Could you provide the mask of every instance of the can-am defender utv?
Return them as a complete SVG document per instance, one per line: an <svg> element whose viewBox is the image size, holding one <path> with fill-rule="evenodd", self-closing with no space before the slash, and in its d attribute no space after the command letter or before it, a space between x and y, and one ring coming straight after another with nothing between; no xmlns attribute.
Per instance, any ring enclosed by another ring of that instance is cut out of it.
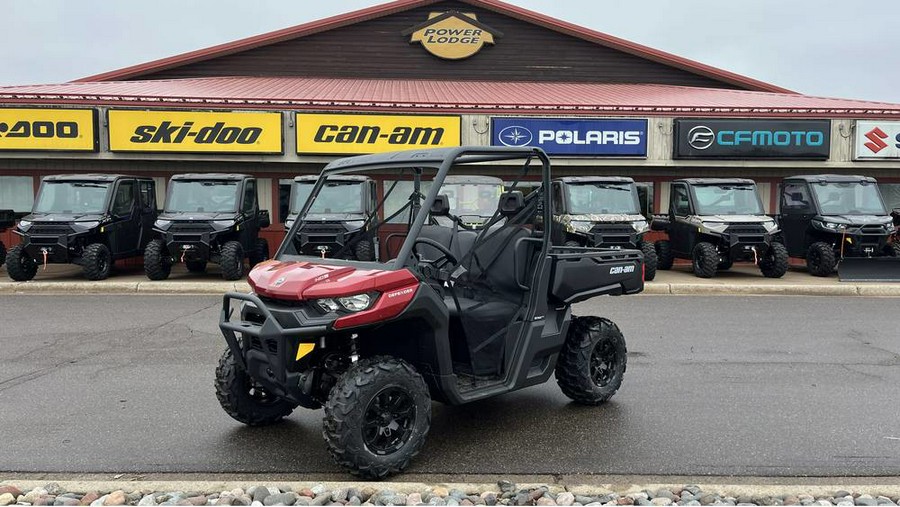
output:
<svg viewBox="0 0 900 507"><path fill-rule="evenodd" d="M632 178L624 177L589 176L556 178L552 183L554 195L553 228L554 243L567 245L617 249L640 249L644 255L645 280L654 280L657 268L657 257L654 244L643 238L650 229L648 220L641 212L638 189Z"/></svg>
<svg viewBox="0 0 900 507"><path fill-rule="evenodd" d="M765 215L754 181L747 179L691 178L675 180L671 185L669 213L667 217L655 217L652 226L654 230L666 231L669 239L656 242L659 269L671 269L675 257L692 260L693 273L699 278L711 278L720 270L728 270L735 261L751 261L758 265L763 275L769 278L781 278L790 266L787 250L781 242L780 231L774 219Z"/></svg>
<svg viewBox="0 0 900 507"><path fill-rule="evenodd" d="M27 281L35 277L40 265L55 263L81 265L88 280L101 280L108 277L115 260L140 256L149 239L152 225L157 215L155 196L155 184L152 178L141 178L132 176L96 174L47 176L43 179L31 214L22 218L14 232L22 237L22 242L9 250L7 260L7 272L12 280Z"/></svg>
<svg viewBox="0 0 900 507"><path fill-rule="evenodd" d="M643 290L641 252L555 247L540 226L551 221L550 163L543 151L533 148L465 147L388 153L341 159L328 164L300 215L301 221L332 176L376 171L397 182L412 179L414 189L401 209L413 217L398 256L385 262L366 262L300 255L292 228L273 260L257 266L248 277L253 294L226 293L219 324L228 346L216 368L216 394L223 408L232 418L249 425L274 424L299 406L314 409L324 406L324 437L333 459L352 474L379 479L404 470L423 445L430 426L432 399L451 404L469 403L545 382L554 373L563 392L578 403L594 405L608 400L620 387L627 363L624 337L613 322L596 316L573 317L571 305L604 294L633 294ZM449 171L472 169L471 164L523 161L519 178L507 188L488 222L476 232L429 223L429 217L449 214L449 197L438 192ZM524 198L516 183L536 168L542 173L541 186ZM440 258L425 259L419 254L424 246L441 251ZM426 196L420 192L424 181L431 183ZM383 200L388 200L397 184L387 189ZM232 303L240 303L236 318Z"/></svg>
<svg viewBox="0 0 900 507"><path fill-rule="evenodd" d="M377 235L371 234L378 226L377 198L375 181L365 176L337 176L330 179L328 184L320 193L315 204L298 226L296 236L300 243L299 247L301 254L366 261L378 260L379 251ZM317 181L319 176L297 176L292 186L290 213L285 222L285 229L291 229Z"/></svg>
<svg viewBox="0 0 900 507"><path fill-rule="evenodd" d="M0 210L0 232L4 232L15 226L15 212L12 210ZM4 264L7 252L5 246L1 240L0 242L0 267Z"/></svg>
<svg viewBox="0 0 900 507"><path fill-rule="evenodd" d="M807 175L785 178L782 183L780 223L788 251L791 256L806 259L808 270L813 276L830 276L837 265L841 280L900 280L900 244L887 242L895 228L893 220L886 210L875 179L870 177L843 175Z"/></svg>
<svg viewBox="0 0 900 507"><path fill-rule="evenodd" d="M266 240L258 237L259 231L270 224L268 211L259 208L256 178L242 174L185 174L173 176L169 183L165 207L153 226L157 238L149 242L144 253L145 274L152 280L163 280L169 276L174 263L183 261L190 272L205 273L208 262L219 263L224 280L238 280L244 275L244 260L249 257L250 267L269 258L269 248Z"/></svg>

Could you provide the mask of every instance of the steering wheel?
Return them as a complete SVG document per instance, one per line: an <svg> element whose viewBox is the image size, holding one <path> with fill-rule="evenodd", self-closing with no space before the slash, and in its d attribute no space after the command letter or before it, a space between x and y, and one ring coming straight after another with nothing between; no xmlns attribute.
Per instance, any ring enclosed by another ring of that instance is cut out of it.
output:
<svg viewBox="0 0 900 507"><path fill-rule="evenodd" d="M455 266L459 261L451 251L440 243L429 238L421 238L416 238L413 244L413 251L421 262L440 270L449 262L452 262ZM438 250L443 256L433 260L422 260L416 247L420 244L424 244L432 247Z"/></svg>

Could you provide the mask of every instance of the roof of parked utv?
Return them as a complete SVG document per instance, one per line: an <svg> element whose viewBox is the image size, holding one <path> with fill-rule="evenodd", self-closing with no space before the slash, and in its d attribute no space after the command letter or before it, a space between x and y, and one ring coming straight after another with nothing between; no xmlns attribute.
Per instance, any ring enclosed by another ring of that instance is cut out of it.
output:
<svg viewBox="0 0 900 507"><path fill-rule="evenodd" d="M755 185L755 181L750 179L738 178L683 178L674 180L672 183L684 182L690 185Z"/></svg>
<svg viewBox="0 0 900 507"><path fill-rule="evenodd" d="M826 174L820 174L816 175L801 175L788 177L784 179L785 181L790 180L800 180L812 183L825 183L829 182L838 183L864 182L873 183L877 183L875 178L859 175L848 175Z"/></svg>
<svg viewBox="0 0 900 507"><path fill-rule="evenodd" d="M443 182L445 184L488 184L490 185L503 184L503 180L499 178L490 176L468 175L448 175Z"/></svg>
<svg viewBox="0 0 900 507"><path fill-rule="evenodd" d="M625 184L634 182L633 178L628 177L610 176L579 176L575 177L565 177L555 178L554 181L560 181L564 183L571 184L609 183L621 183Z"/></svg>
<svg viewBox="0 0 900 507"><path fill-rule="evenodd" d="M187 173L185 174L180 174L172 176L170 180L208 181L239 181L254 177L246 174L224 173Z"/></svg>
<svg viewBox="0 0 900 507"><path fill-rule="evenodd" d="M354 175L334 175L329 177L329 181L362 182L372 179L366 176ZM294 177L294 181L300 183L315 183L318 179L320 175L303 175Z"/></svg>
<svg viewBox="0 0 900 507"><path fill-rule="evenodd" d="M43 178L44 181L78 181L82 182L86 181L97 182L113 182L121 178L151 179L146 177L142 178L134 176L117 174L67 174L65 175L51 175Z"/></svg>

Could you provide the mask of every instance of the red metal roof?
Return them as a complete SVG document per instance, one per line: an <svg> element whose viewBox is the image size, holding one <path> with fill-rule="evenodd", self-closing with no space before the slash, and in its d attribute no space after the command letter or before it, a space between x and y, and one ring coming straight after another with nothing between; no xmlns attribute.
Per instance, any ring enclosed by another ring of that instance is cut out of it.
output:
<svg viewBox="0 0 900 507"><path fill-rule="evenodd" d="M900 104L805 96L791 93L775 93L646 84L450 81L371 79L225 77L170 80L115 81L0 87L0 104L78 104L150 107L333 110L399 112L438 112L498 114L649 115L843 117L900 117Z"/></svg>
<svg viewBox="0 0 900 507"><path fill-rule="evenodd" d="M211 59L314 34L420 7L439 3L446 0L396 0L391 2L344 14L174 56L79 79L75 82L84 82L131 79L152 73L188 64ZM653 61L750 90L786 93L795 93L790 90L675 55L580 26L497 0L459 0L465 3L505 15L552 30Z"/></svg>

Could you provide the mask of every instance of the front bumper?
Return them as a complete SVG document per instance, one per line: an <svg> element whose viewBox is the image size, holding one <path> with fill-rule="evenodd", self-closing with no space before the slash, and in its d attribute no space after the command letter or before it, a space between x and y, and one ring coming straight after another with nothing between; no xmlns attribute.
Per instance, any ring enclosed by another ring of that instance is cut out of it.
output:
<svg viewBox="0 0 900 507"><path fill-rule="evenodd" d="M606 248L619 249L632 249L637 248L643 234L636 232L630 224L597 224L588 233L579 233L587 237L587 246Z"/></svg>
<svg viewBox="0 0 900 507"><path fill-rule="evenodd" d="M75 258L74 252L70 250L70 236L29 235L24 237L22 243L24 251L32 258L39 262L43 262L45 253L47 263L58 263L62 264L71 263Z"/></svg>

